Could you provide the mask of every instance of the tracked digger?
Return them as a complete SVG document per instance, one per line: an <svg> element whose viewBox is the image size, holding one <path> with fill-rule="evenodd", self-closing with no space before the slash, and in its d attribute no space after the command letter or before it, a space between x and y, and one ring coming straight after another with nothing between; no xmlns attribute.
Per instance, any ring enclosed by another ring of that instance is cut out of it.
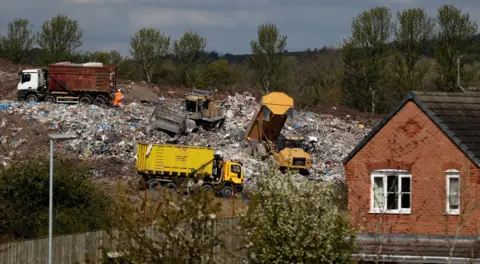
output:
<svg viewBox="0 0 480 264"><path fill-rule="evenodd" d="M185 94L184 101L184 111L169 109L166 105L161 104L156 107L151 117L151 122L154 128L164 131L171 134L183 134L192 132L200 127L201 127L207 130L218 130L224 125L225 117L218 103L214 99L215 92L196 89L193 89L192 92Z"/></svg>
<svg viewBox="0 0 480 264"><path fill-rule="evenodd" d="M272 92L263 96L261 102L260 106L250 123L245 132L245 139L250 142L252 149L252 154L258 157L258 145L262 144L265 148L268 154L273 156L281 170L285 170L290 169L299 171L302 175L308 175L311 167L311 159L310 154L305 151L305 141L303 137L292 135L282 135L281 131L288 117L293 114L293 98L282 92Z"/></svg>

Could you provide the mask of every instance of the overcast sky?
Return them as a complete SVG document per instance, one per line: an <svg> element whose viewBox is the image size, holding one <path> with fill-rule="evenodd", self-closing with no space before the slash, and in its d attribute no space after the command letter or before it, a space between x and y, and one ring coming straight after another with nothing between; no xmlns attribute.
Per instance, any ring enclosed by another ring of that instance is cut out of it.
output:
<svg viewBox="0 0 480 264"><path fill-rule="evenodd" d="M83 50L108 50L115 49L127 56L129 49L129 40L136 30L143 27L153 27L178 40L185 31L194 30L208 39L207 49L223 53L249 53L249 40L256 38L256 28L258 24L269 22L277 24L281 32L288 36L287 50L302 50L330 45L340 44L343 38L349 35L351 19L363 11L376 6L386 6L391 8L393 12L406 8L415 7L425 8L430 14L435 15L436 10L440 5L453 3L464 11L468 11L474 20L480 21L480 0L457 0L453 1L437 0L267 0L69 0L1 0L0 17L0 34L4 34L8 22L15 18L28 18L38 30L42 22L60 13L78 20L83 30Z"/></svg>

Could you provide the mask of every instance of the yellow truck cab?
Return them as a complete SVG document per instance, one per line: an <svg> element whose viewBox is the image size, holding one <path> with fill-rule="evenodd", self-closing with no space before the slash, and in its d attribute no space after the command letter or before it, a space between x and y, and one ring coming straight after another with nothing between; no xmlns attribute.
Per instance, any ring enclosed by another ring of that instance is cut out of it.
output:
<svg viewBox="0 0 480 264"><path fill-rule="evenodd" d="M222 177L224 182L231 182L236 188L235 192L240 192L243 190L244 178L244 173L241 164L236 162L228 161L224 161L221 169ZM226 196L230 196L232 195L228 195Z"/></svg>
<svg viewBox="0 0 480 264"><path fill-rule="evenodd" d="M204 147L163 144L151 144L139 143L137 150L136 170L142 177L142 185L152 190L162 186L173 190L177 190L179 186L187 182L192 182L207 190L212 190L217 189L217 193L223 197L228 197L232 196L233 192L240 192L243 190L244 178L243 168L241 163L230 161L226 161L219 155L215 154L213 149Z"/></svg>

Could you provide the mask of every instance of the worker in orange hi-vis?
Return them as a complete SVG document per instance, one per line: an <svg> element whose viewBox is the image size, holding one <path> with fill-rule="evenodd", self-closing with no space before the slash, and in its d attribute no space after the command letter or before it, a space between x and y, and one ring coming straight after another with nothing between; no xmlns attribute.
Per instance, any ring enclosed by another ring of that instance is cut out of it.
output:
<svg viewBox="0 0 480 264"><path fill-rule="evenodd" d="M121 89L118 89L117 93L115 95L115 99L113 104L114 106L118 106L120 105L122 100L124 97Z"/></svg>

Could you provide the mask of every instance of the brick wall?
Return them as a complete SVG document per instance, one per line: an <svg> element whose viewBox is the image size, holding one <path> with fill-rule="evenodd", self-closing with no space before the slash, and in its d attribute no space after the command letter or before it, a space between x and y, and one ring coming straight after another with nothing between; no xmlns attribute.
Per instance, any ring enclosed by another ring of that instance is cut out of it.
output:
<svg viewBox="0 0 480 264"><path fill-rule="evenodd" d="M475 164L471 162L423 112L414 102L408 102L345 166L347 182L349 186L348 209L354 225L363 233L419 234L426 235L454 235L456 228L460 227L460 235L475 236L479 233L480 211L476 201L479 188L479 171ZM377 214L369 213L370 207L371 181L370 172L379 169L399 169L411 171L411 213L407 215L402 214ZM462 216L445 216L446 198L446 179L445 172L448 168L460 171L461 205Z"/></svg>

